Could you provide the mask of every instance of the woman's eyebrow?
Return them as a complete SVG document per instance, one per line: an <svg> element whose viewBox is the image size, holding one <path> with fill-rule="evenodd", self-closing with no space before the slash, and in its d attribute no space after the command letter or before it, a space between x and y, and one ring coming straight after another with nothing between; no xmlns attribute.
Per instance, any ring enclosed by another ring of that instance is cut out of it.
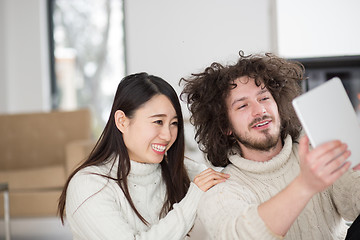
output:
<svg viewBox="0 0 360 240"><path fill-rule="evenodd" d="M160 117L164 117L168 116L165 114L155 114L150 116L149 117L149 118Z"/></svg>
<svg viewBox="0 0 360 240"><path fill-rule="evenodd" d="M150 118L163 117L167 117L167 115L165 114L155 114L148 117ZM172 119L178 118L178 117L176 114Z"/></svg>

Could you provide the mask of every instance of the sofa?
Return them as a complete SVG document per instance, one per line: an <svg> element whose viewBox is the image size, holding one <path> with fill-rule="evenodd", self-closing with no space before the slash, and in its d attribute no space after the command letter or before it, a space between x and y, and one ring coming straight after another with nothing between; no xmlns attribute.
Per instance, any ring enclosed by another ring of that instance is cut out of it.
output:
<svg viewBox="0 0 360 240"><path fill-rule="evenodd" d="M36 113L10 114L4 114L0 115L0 183L8 183L9 189L10 217L43 217L56 216L57 212L57 203L66 179L72 171L90 152L93 145L93 140L91 137L91 115L89 109L82 109L74 111L59 111ZM1 196L0 201L0 215L3 215L3 199Z"/></svg>

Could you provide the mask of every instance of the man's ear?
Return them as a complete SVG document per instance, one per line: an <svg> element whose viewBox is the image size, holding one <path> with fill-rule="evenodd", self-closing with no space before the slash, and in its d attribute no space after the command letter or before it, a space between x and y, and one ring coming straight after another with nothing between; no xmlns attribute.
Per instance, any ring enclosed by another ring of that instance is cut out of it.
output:
<svg viewBox="0 0 360 240"><path fill-rule="evenodd" d="M114 117L115 119L115 124L118 129L119 129L123 134L125 130L128 122L128 119L125 114L122 110L117 110L115 113Z"/></svg>

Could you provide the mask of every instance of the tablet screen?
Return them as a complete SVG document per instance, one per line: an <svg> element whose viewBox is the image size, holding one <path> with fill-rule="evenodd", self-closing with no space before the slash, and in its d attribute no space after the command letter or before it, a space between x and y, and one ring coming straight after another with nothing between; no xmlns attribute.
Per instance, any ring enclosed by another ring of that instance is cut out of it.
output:
<svg viewBox="0 0 360 240"><path fill-rule="evenodd" d="M329 80L317 87L309 91L294 99L292 103L296 113L305 131L309 138L311 145L315 147L325 142L337 139L347 143L348 147L351 152L351 155L348 160L352 162L352 167L353 167L360 162L360 125L353 107L350 100L340 79L338 78L334 78Z"/></svg>

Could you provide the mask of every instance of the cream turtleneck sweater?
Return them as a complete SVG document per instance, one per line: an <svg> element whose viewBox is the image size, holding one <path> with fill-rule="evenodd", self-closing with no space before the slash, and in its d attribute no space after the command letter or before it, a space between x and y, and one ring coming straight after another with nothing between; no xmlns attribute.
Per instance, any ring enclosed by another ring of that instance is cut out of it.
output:
<svg viewBox="0 0 360 240"><path fill-rule="evenodd" d="M231 163L223 171L230 174L230 178L225 182L215 186L204 194L199 205L198 215L209 235L213 239L231 240L236 239L256 240L281 239L270 231L260 217L257 210L259 205L278 193L288 185L299 173L300 169L299 165L298 144L293 142L289 135L285 140L282 151L272 159L266 162L258 162L245 159L238 155L231 155L229 159ZM315 195L310 201L294 223L286 235L284 239L325 240L336 240L345 238L347 227L343 219L352 221L360 214L360 173L350 170L326 190Z"/></svg>
<svg viewBox="0 0 360 240"><path fill-rule="evenodd" d="M130 206L122 191L115 181L91 173L109 175L109 171L112 177L116 178L117 164L111 169L112 162L102 166L94 166L88 167L78 172L71 180L67 191L66 208L66 218L73 234L73 239L99 240L140 239L155 239L159 240L180 239L184 239L187 234L193 226L196 214L196 209L203 192L192 182L187 194L183 200L173 206L174 209L168 213L165 217L159 220L159 214L163 205L166 193L166 187L161 175L161 166L158 164L144 164L131 161L131 169L128 179L128 185L131 197L137 209L144 218L149 222L149 226L145 225L136 215Z"/></svg>

